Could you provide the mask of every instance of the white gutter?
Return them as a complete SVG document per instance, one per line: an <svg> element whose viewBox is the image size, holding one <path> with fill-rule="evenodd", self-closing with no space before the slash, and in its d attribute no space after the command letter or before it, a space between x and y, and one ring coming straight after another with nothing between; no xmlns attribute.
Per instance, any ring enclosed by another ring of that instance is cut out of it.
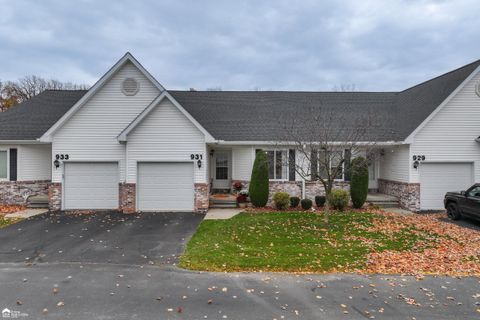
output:
<svg viewBox="0 0 480 320"><path fill-rule="evenodd" d="M0 144L50 144L47 142L43 142L39 140L0 140Z"/></svg>
<svg viewBox="0 0 480 320"><path fill-rule="evenodd" d="M213 144L224 145L298 145L298 142L286 141L276 141L278 142L272 141L232 141L218 140ZM363 145L370 146L368 145L386 146L403 145L408 143L401 141L387 141L383 142L365 141L359 142L329 142L328 145L349 145L347 144ZM312 144L312 142L308 142L307 144Z"/></svg>

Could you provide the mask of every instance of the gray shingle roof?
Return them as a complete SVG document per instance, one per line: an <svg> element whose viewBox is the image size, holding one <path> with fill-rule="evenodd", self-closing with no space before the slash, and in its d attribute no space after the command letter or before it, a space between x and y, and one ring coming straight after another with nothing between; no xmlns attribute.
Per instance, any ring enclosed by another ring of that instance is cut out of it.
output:
<svg viewBox="0 0 480 320"><path fill-rule="evenodd" d="M302 121L312 121L308 115L317 110L331 112L343 113L342 120L334 125L339 128L355 126L360 116L368 112L376 115L379 120L370 127L367 139L381 141L402 141L420 125L480 64L479 60L472 63L400 92L297 92L273 91L169 91L174 98L216 139L228 141L268 141L285 139L284 129L286 119L297 117L303 119L297 123L301 126ZM0 140L34 140L41 136L87 92L85 90L71 91L47 90L41 94L7 111L0 114Z"/></svg>
<svg viewBox="0 0 480 320"><path fill-rule="evenodd" d="M4 112L0 113L0 140L34 140L39 138L85 94L87 90L46 90L40 94Z"/></svg>
<svg viewBox="0 0 480 320"><path fill-rule="evenodd" d="M472 63L400 92L318 92L244 91L169 91L176 100L203 126L217 139L229 141L258 141L285 140L285 134L281 131L285 126L285 120L294 115L300 116L317 109L335 108L349 113L352 123L343 120L335 125L339 128L346 125L351 125L367 111L376 115L379 122L372 126L367 138L379 141L403 141L480 65L480 60ZM305 128L312 127L306 124ZM320 116L323 111L318 112Z"/></svg>

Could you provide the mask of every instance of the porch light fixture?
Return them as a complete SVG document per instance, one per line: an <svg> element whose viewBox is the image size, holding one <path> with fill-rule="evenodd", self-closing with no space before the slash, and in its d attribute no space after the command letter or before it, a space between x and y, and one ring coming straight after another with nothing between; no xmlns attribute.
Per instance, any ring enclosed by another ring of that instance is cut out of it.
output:
<svg viewBox="0 0 480 320"><path fill-rule="evenodd" d="M201 160L197 160L197 165L199 169L202 167L202 161Z"/></svg>
<svg viewBox="0 0 480 320"><path fill-rule="evenodd" d="M416 161L413 162L413 168L416 169L417 169L420 163L417 159Z"/></svg>
<svg viewBox="0 0 480 320"><path fill-rule="evenodd" d="M216 150L212 149L210 151L210 156L213 156L215 151Z"/></svg>
<svg viewBox="0 0 480 320"><path fill-rule="evenodd" d="M60 165L60 162L57 158L56 161L55 159L53 163L55 167L57 169L58 169Z"/></svg>

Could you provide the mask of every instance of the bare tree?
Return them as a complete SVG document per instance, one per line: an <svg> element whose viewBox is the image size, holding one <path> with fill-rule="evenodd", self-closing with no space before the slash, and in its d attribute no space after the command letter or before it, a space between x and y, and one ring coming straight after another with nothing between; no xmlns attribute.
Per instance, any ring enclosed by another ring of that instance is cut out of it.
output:
<svg viewBox="0 0 480 320"><path fill-rule="evenodd" d="M46 90L52 89L55 90L77 90L88 89L87 85L74 84L70 82L63 82L53 79L46 79L34 75L30 75L19 79L16 81L10 81L0 84L0 111L4 111L15 104L25 101L37 95Z"/></svg>
<svg viewBox="0 0 480 320"><path fill-rule="evenodd" d="M313 106L309 102L308 106L301 107L301 112L296 112L282 119L284 126L282 132L282 140L288 143L290 148L294 148L296 152L295 171L303 180L320 181L324 187L326 195L330 194L337 180L349 176L349 166L351 158L361 153L372 154L378 150L378 137L392 132L385 113L374 107L361 107L353 105L341 106L321 103Z"/></svg>

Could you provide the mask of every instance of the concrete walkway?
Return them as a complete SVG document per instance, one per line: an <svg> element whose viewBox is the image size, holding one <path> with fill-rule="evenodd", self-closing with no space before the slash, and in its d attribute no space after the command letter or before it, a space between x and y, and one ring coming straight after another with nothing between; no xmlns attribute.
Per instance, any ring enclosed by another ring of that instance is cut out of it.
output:
<svg viewBox="0 0 480 320"><path fill-rule="evenodd" d="M209 209L204 219L205 220L206 220L229 219L243 211L244 211L244 209L234 208L212 208L214 209Z"/></svg>
<svg viewBox="0 0 480 320"><path fill-rule="evenodd" d="M28 209L12 213L8 214L5 215L5 218L20 218L24 219L28 218L45 213L49 211L48 209L41 208L39 209Z"/></svg>

